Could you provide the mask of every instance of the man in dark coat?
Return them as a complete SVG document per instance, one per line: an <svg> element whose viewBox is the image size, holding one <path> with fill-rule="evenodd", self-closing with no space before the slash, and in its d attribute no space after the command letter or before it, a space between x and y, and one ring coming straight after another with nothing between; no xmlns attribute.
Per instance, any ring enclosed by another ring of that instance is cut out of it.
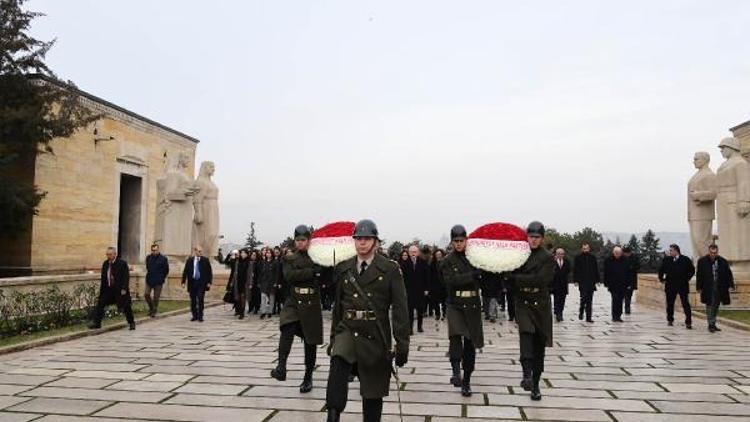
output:
<svg viewBox="0 0 750 422"><path fill-rule="evenodd" d="M475 368L476 348L482 348L484 344L480 296L480 284L482 277L482 272L471 265L465 254L467 234L466 229L461 225L455 225L450 232L453 250L441 263L441 274L448 291L447 308L449 347L449 357L452 369L451 383L456 387L461 387L461 394L467 397L472 395L470 383L471 376ZM463 379L460 370L463 365Z"/></svg>
<svg viewBox="0 0 750 422"><path fill-rule="evenodd" d="M187 286L191 303L191 312L192 316L191 321L203 322L205 292L210 289L213 277L211 263L207 257L202 256L203 251L201 246L195 246L193 249L193 256L189 257L186 261L183 271L181 283L183 287Z"/></svg>
<svg viewBox="0 0 750 422"><path fill-rule="evenodd" d="M484 315L485 315L484 320L494 324L497 320L499 307L498 300L503 278L500 274L484 271L482 271L482 279L480 284L483 309Z"/></svg>
<svg viewBox="0 0 750 422"><path fill-rule="evenodd" d="M401 266L407 293L409 314L411 325L411 333L413 334L414 313L416 313L418 332L423 332L423 321L424 309L426 298L429 292L428 286L429 280L429 267L426 261L421 257L419 248L415 245L411 245L408 250L409 256L409 260L405 262Z"/></svg>
<svg viewBox="0 0 750 422"><path fill-rule="evenodd" d="M149 316L155 317L158 307L159 300L163 285L169 273L169 266L168 259L160 253L160 249L158 244L151 245L151 254L146 257L146 273L144 298L149 308ZM151 295L153 290L153 299Z"/></svg>
<svg viewBox="0 0 750 422"><path fill-rule="evenodd" d="M554 261L555 263L554 270L554 274L552 282L550 286L550 292L553 296L554 300L554 313L557 322L563 321L563 314L566 297L569 292L568 287L571 270L571 265L565 256L565 250L560 247L555 249Z"/></svg>
<svg viewBox="0 0 750 422"><path fill-rule="evenodd" d="M633 292L638 289L638 273L640 269L640 257L635 254L630 246L623 246L623 255L628 263L629 274L628 272L629 283L626 289L624 299L624 313L628 316L631 312L631 304Z"/></svg>
<svg viewBox="0 0 750 422"><path fill-rule="evenodd" d="M379 246L379 237L376 225L370 220L362 220L356 224L353 236L357 255L338 264L334 270L336 283L336 297L332 313L331 337L328 352L331 357L326 399L328 413L327 422L338 422L348 400L349 375L356 373L359 379L364 422L377 422L381 420L383 397L388 396L391 375L396 373L391 364L395 356L395 365L400 368L407 363L409 350L409 320L407 314L407 296L399 265L376 252ZM396 343L393 351L392 336Z"/></svg>
<svg viewBox="0 0 750 422"><path fill-rule="evenodd" d="M692 320L691 309L689 301L689 282L695 273L695 268L690 258L681 255L679 246L675 244L670 245L669 255L664 258L661 264L658 274L659 281L665 284L666 302L666 308L668 325L672 327L674 320L674 303L678 295L679 295L685 315L685 323L687 329L692 329Z"/></svg>
<svg viewBox="0 0 750 422"><path fill-rule="evenodd" d="M288 296L280 315L280 332L277 367L271 371L271 376L280 381L286 381L287 361L295 335L304 341L305 367L305 373L300 388L300 393L309 393L313 387L313 372L316 366L317 346L323 344L323 333L322 310L320 291L322 267L314 263L308 254L308 250L312 233L310 227L303 225L298 225L294 230L295 252L282 258L282 271L285 284L288 290Z"/></svg>
<svg viewBox="0 0 750 422"><path fill-rule="evenodd" d="M720 304L728 305L731 303L729 289L735 289L735 286L732 271L727 260L719 255L717 245L713 244L709 246L708 255L702 257L698 260L696 276L696 287L700 294L702 303L706 305L706 312L709 332L721 331L716 325L716 318Z"/></svg>
<svg viewBox="0 0 750 422"><path fill-rule="evenodd" d="M623 302L627 288L630 284L629 269L629 261L623 256L623 252L621 246L615 246L612 252L612 256L608 257L604 263L604 284L609 289L611 296L611 314L613 322L624 322L621 318L623 310Z"/></svg>
<svg viewBox="0 0 750 422"><path fill-rule="evenodd" d="M597 259L591 252L591 246L587 243L583 243L581 247L581 254L575 257L573 272L574 270L573 280L579 288L580 297L579 320L583 320L585 312L586 322L593 322L592 315L592 311L593 295L596 290L596 286L600 281L600 274Z"/></svg>
<svg viewBox="0 0 750 422"><path fill-rule="evenodd" d="M93 320L89 328L93 329L97 329L101 328L101 322L104 316L105 306L115 304L124 314L131 330L135 330L135 324L134 317L131 305L131 299L129 291L129 269L128 264L117 255L117 250L113 247L109 247L106 252L107 259L102 263L100 289L97 304L93 313Z"/></svg>
<svg viewBox="0 0 750 422"><path fill-rule="evenodd" d="M554 276L554 261L551 255L542 245L545 233L545 225L535 220L527 228L528 242L532 252L524 265L512 273L505 276L514 284L514 294L520 343L520 361L522 366L523 376L521 387L526 391L531 391L531 400L541 400L541 394L539 384L544 369L545 347L552 347L553 330L549 286Z"/></svg>

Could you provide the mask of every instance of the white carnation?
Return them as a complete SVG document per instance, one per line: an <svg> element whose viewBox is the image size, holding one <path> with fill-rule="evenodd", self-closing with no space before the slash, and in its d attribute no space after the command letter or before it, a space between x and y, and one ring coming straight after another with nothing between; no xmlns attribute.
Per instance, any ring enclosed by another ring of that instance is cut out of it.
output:
<svg viewBox="0 0 750 422"><path fill-rule="evenodd" d="M480 269L494 273L498 273L512 271L518 268L524 264L530 255L530 249L527 241L514 241L498 240L478 239L470 238L467 242L466 254L467 258L472 265Z"/></svg>
<svg viewBox="0 0 750 422"><path fill-rule="evenodd" d="M312 238L308 253L313 262L324 267L331 267L339 263L356 255L356 251L353 237L345 237L317 238Z"/></svg>

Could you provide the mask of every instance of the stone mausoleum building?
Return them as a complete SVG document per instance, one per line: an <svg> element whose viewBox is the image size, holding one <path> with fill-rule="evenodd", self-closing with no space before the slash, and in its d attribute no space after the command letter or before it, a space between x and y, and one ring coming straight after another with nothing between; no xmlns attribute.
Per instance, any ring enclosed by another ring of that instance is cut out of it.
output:
<svg viewBox="0 0 750 422"><path fill-rule="evenodd" d="M19 176L21 183L32 183L47 194L40 204L38 214L29 220L26 234L16 239L0 239L0 276L37 275L69 273L80 273L100 267L107 246L117 246L122 257L132 265L142 264L154 239L157 195L157 180L164 175L168 161L179 154L187 156L187 176L193 180L197 139L73 87L68 88L77 90L83 103L103 116L97 121L69 138L53 140L54 154L40 154Z"/></svg>
<svg viewBox="0 0 750 422"><path fill-rule="evenodd" d="M750 120L731 128L730 130L735 138L736 138L740 141L742 150L742 154L746 159L750 159Z"/></svg>

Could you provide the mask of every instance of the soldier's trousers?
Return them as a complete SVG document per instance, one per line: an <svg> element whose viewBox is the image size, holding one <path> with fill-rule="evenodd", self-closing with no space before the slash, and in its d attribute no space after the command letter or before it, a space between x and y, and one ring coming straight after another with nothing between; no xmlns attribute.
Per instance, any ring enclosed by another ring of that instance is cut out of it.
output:
<svg viewBox="0 0 750 422"><path fill-rule="evenodd" d="M316 345L304 342L305 337L300 321L296 321L291 323L281 326L281 332L279 342L279 365L285 367L292 345L295 336L302 338L304 343L305 363L306 371L312 372L316 364L317 349Z"/></svg>
<svg viewBox="0 0 750 422"><path fill-rule="evenodd" d="M462 361L463 370L470 373L474 372L476 353L475 347L471 339L460 336L451 336L449 339L449 358L451 362L455 362Z"/></svg>
<svg viewBox="0 0 750 422"><path fill-rule="evenodd" d="M539 377L544 370L545 349L546 345L546 339L539 331L534 333L520 333L520 358L521 362L526 362L531 364L532 370L535 377Z"/></svg>
<svg viewBox="0 0 750 422"><path fill-rule="evenodd" d="M326 395L326 405L328 409L334 409L342 413L345 408L348 400L348 392L349 376L352 372L354 366L338 356L334 356L331 360ZM383 402L382 398L376 399L370 399L362 398L363 414L363 421L368 422L379 422L381 418Z"/></svg>

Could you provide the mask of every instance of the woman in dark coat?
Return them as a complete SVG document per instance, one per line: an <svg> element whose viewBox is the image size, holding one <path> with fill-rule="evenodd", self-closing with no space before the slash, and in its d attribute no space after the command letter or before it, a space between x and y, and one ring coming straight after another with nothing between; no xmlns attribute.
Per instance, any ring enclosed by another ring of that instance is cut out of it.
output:
<svg viewBox="0 0 750 422"><path fill-rule="evenodd" d="M251 266L247 249L242 249L239 254L239 258L236 265L236 277L234 281L233 291L235 299L235 306L240 319L244 319L245 313L245 304L248 287L252 282L252 272L248 270Z"/></svg>
<svg viewBox="0 0 750 422"><path fill-rule="evenodd" d="M263 253L263 258L260 262L260 276L258 285L261 297L261 319L271 316L273 311L276 285L278 281L279 261L274 259L272 249L265 249Z"/></svg>
<svg viewBox="0 0 750 422"><path fill-rule="evenodd" d="M446 289L441 277L439 266L445 255L444 251L440 249L436 249L433 254L430 265L429 294L431 300L435 306L435 320L445 320L446 304Z"/></svg>
<svg viewBox="0 0 750 422"><path fill-rule="evenodd" d="M260 263L258 251L252 251L250 254L250 264L249 271L252 271L253 284L252 282L248 296L248 304L249 302L248 315L252 310L252 313L257 315L260 309L261 300L258 282L260 278Z"/></svg>

